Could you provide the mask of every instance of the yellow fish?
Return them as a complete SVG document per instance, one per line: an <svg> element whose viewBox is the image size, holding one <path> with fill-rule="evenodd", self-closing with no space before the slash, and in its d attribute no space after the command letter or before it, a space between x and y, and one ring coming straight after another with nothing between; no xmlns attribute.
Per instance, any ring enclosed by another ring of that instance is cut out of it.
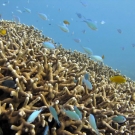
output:
<svg viewBox="0 0 135 135"><path fill-rule="evenodd" d="M106 58L104 57L106 56L102 55L102 59Z"/></svg>
<svg viewBox="0 0 135 135"><path fill-rule="evenodd" d="M0 35L4 36L4 34L5 36L7 32L6 29L1 29L0 31Z"/></svg>
<svg viewBox="0 0 135 135"><path fill-rule="evenodd" d="M67 25L71 25L70 24L67 20L64 20L63 23Z"/></svg>
<svg viewBox="0 0 135 135"><path fill-rule="evenodd" d="M111 82L114 82L118 84L123 83L127 82L126 81L126 79L122 76L119 75L117 76L110 77Z"/></svg>

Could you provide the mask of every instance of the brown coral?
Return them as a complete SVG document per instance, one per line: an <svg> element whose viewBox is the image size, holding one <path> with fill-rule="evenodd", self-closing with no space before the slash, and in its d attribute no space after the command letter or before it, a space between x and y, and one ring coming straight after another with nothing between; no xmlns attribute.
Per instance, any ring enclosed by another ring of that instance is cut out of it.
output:
<svg viewBox="0 0 135 135"><path fill-rule="evenodd" d="M120 73L107 66L101 65L87 58L85 54L82 54L76 51L66 50L60 46L53 50L48 49L43 47L43 41L49 41L54 42L49 38L43 36L40 31L36 30L33 26L28 26L21 24L16 24L15 22L1 21L0 23L0 27L7 29L7 34L0 37L0 102L0 125L2 128L5 135L10 131L11 135L17 133L17 135L29 134L33 135L43 133L45 125L49 125L51 135L86 135L95 134L88 121L88 117L90 113L94 114L100 134L107 135L113 134L117 135L122 134L128 135L135 134L135 126L134 121L135 115L134 110L135 112L135 83L127 78L127 83L116 85L110 82L109 78L114 75L119 75ZM62 109L65 108L72 110L74 105L76 105L82 113L83 117L81 121L72 120L65 115ZM43 107L45 108L32 124L28 123L27 120L28 116L35 110L42 108ZM90 80L93 86L93 90L89 90L82 82L83 76L87 71L90 75ZM60 126L57 125L48 109L49 106L53 106L56 110L61 124ZM112 117L119 114L124 115L127 119L127 121L121 125L112 121ZM8 79L14 80L17 86L15 89L6 87L1 84L4 80L10 80ZM74 81L76 78L77 82Z"/></svg>

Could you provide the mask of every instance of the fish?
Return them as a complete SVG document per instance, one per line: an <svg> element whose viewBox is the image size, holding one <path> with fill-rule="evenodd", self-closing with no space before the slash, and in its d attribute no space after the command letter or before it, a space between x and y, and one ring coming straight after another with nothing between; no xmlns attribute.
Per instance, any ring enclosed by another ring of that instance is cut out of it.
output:
<svg viewBox="0 0 135 135"><path fill-rule="evenodd" d="M64 25L58 25L61 30L68 33L69 31L68 27L67 26L63 24Z"/></svg>
<svg viewBox="0 0 135 135"><path fill-rule="evenodd" d="M79 13L77 13L75 14L79 17L77 18L82 18L83 16Z"/></svg>
<svg viewBox="0 0 135 135"><path fill-rule="evenodd" d="M126 47L121 47L121 51L122 49L124 52L125 48Z"/></svg>
<svg viewBox="0 0 135 135"><path fill-rule="evenodd" d="M81 46L87 55L90 56L94 53L93 52L90 48L86 47L85 47L81 45Z"/></svg>
<svg viewBox="0 0 135 135"><path fill-rule="evenodd" d="M10 1L7 1L5 2L1 5L5 6L10 3L8 2Z"/></svg>
<svg viewBox="0 0 135 135"><path fill-rule="evenodd" d="M84 2L85 1L80 1L80 2L84 7L88 6L88 3Z"/></svg>
<svg viewBox="0 0 135 135"><path fill-rule="evenodd" d="M7 30L5 29L0 29L0 35L5 36L7 34Z"/></svg>
<svg viewBox="0 0 135 135"><path fill-rule="evenodd" d="M134 44L133 42L132 47L135 47L135 43Z"/></svg>
<svg viewBox="0 0 135 135"><path fill-rule="evenodd" d="M43 131L43 135L48 135L49 131L49 127L48 124L45 128L44 133Z"/></svg>
<svg viewBox="0 0 135 135"><path fill-rule="evenodd" d="M86 73L84 76L85 79L88 80L89 80L89 73Z"/></svg>
<svg viewBox="0 0 135 135"><path fill-rule="evenodd" d="M0 13L0 19L2 19L2 15Z"/></svg>
<svg viewBox="0 0 135 135"><path fill-rule="evenodd" d="M104 57L106 56L102 55L102 59L106 58Z"/></svg>
<svg viewBox="0 0 135 135"><path fill-rule="evenodd" d="M53 43L47 41L43 43L43 46L49 49L55 49L55 47Z"/></svg>
<svg viewBox="0 0 135 135"><path fill-rule="evenodd" d="M93 128L95 132L97 135L101 135L100 134L97 127L94 115L92 114L90 114L89 117L89 122L92 128L92 130Z"/></svg>
<svg viewBox="0 0 135 135"><path fill-rule="evenodd" d="M121 29L117 29L118 33L120 33L121 35L122 31Z"/></svg>
<svg viewBox="0 0 135 135"><path fill-rule="evenodd" d="M87 30L82 30L82 34L83 32L85 35L86 31Z"/></svg>
<svg viewBox="0 0 135 135"><path fill-rule="evenodd" d="M123 76L119 75L114 76L110 77L110 81L113 82L117 83L118 84L125 83L126 81L126 80Z"/></svg>
<svg viewBox="0 0 135 135"><path fill-rule="evenodd" d="M27 13L31 13L31 10L25 7L24 8Z"/></svg>
<svg viewBox="0 0 135 135"><path fill-rule="evenodd" d="M84 76L83 80L82 81L86 86L88 89L92 90L93 87L92 86L91 82L89 80L89 74L87 72Z"/></svg>
<svg viewBox="0 0 135 135"><path fill-rule="evenodd" d="M92 86L91 82L88 80L84 78L83 78L82 82L85 84L88 89L92 90L93 87Z"/></svg>
<svg viewBox="0 0 135 135"><path fill-rule="evenodd" d="M3 3L8 4L9 4L9 1L6 1Z"/></svg>
<svg viewBox="0 0 135 135"><path fill-rule="evenodd" d="M6 86L6 87L15 89L16 87L16 82L12 80L6 80L2 82L2 86Z"/></svg>
<svg viewBox="0 0 135 135"><path fill-rule="evenodd" d="M77 38L72 39L77 43L80 43L81 41L81 39Z"/></svg>
<svg viewBox="0 0 135 135"><path fill-rule="evenodd" d="M6 6L6 4L4 3L1 5Z"/></svg>
<svg viewBox="0 0 135 135"><path fill-rule="evenodd" d="M97 31L98 29L96 25L93 21L89 19L90 20L86 19L82 21L84 22L88 25L87 26L91 28L92 30Z"/></svg>
<svg viewBox="0 0 135 135"><path fill-rule="evenodd" d="M63 23L67 25L70 25L70 22L66 20L64 20Z"/></svg>
<svg viewBox="0 0 135 135"><path fill-rule="evenodd" d="M39 17L44 20L48 20L47 15L43 13L38 13Z"/></svg>
<svg viewBox="0 0 135 135"><path fill-rule="evenodd" d="M61 9L61 8L59 8L58 10L60 13Z"/></svg>
<svg viewBox="0 0 135 135"><path fill-rule="evenodd" d="M74 105L74 109L76 113L76 115L77 113L81 120L82 118L82 114L79 109L75 106Z"/></svg>
<svg viewBox="0 0 135 135"><path fill-rule="evenodd" d="M17 24L20 23L20 18L17 16L13 15L13 21L17 23Z"/></svg>
<svg viewBox="0 0 135 135"><path fill-rule="evenodd" d="M17 12L22 13L22 11L20 10L16 10Z"/></svg>
<svg viewBox="0 0 135 135"><path fill-rule="evenodd" d="M71 119L74 120L80 120L80 118L78 114L74 111L66 110L64 109L65 114Z"/></svg>
<svg viewBox="0 0 135 135"><path fill-rule="evenodd" d="M35 122L34 121L43 110L44 109L38 109L40 110L36 110L33 112L32 113L28 118L27 121L29 123Z"/></svg>
<svg viewBox="0 0 135 135"><path fill-rule="evenodd" d="M119 115L116 116L111 119L115 122L120 123L120 124L125 122L126 120L125 116Z"/></svg>
<svg viewBox="0 0 135 135"><path fill-rule="evenodd" d="M105 21L102 20L100 23L101 24L105 24Z"/></svg>
<svg viewBox="0 0 135 135"><path fill-rule="evenodd" d="M95 55L91 55L90 58L95 61L101 63L103 62L103 60L101 56Z"/></svg>
<svg viewBox="0 0 135 135"><path fill-rule="evenodd" d="M50 106L49 109L49 110L53 117L57 122L57 123L60 127L60 121L59 121L57 113L54 107Z"/></svg>

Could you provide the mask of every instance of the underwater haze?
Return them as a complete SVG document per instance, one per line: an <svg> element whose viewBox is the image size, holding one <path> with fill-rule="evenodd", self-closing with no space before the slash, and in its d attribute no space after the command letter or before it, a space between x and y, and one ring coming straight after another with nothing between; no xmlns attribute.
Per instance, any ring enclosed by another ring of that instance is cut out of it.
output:
<svg viewBox="0 0 135 135"><path fill-rule="evenodd" d="M7 1L3 0L0 0L0 19L7 20L12 20L17 22L15 23L22 23L28 25L32 25L36 28L42 31L43 34L51 38L58 44L62 44L63 47L67 49L76 50L80 52L85 53L82 47L86 47L92 49L93 55L97 55L103 58L104 65L107 65L115 69L119 70L123 74L132 79L135 80L135 0L74 0L11 0Z"/></svg>

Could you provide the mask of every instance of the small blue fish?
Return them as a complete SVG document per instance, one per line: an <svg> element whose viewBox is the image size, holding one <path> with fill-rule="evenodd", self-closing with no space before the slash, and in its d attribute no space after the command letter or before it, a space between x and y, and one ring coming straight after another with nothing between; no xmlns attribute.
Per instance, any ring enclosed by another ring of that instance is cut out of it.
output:
<svg viewBox="0 0 135 135"><path fill-rule="evenodd" d="M22 11L20 10L16 10L17 12L22 13Z"/></svg>
<svg viewBox="0 0 135 135"><path fill-rule="evenodd" d="M58 118L57 111L56 113L55 107L54 109L51 105L49 108L49 110L54 118L56 120L58 125L60 126L60 122Z"/></svg>
<svg viewBox="0 0 135 135"><path fill-rule="evenodd" d="M76 38L72 39L77 43L80 43L81 41L81 39Z"/></svg>
<svg viewBox="0 0 135 135"><path fill-rule="evenodd" d="M98 30L98 29L95 23L91 20L86 19L82 22L85 22L88 26L89 27L93 30Z"/></svg>
<svg viewBox="0 0 135 135"><path fill-rule="evenodd" d="M13 21L17 23L17 24L20 23L20 18L17 16L13 15Z"/></svg>
<svg viewBox="0 0 135 135"><path fill-rule="evenodd" d="M43 43L44 46L49 49L55 49L55 47L53 43L49 42L47 42L47 41Z"/></svg>
<svg viewBox="0 0 135 135"><path fill-rule="evenodd" d="M85 7L89 4L83 1L80 1L81 4Z"/></svg>
<svg viewBox="0 0 135 135"><path fill-rule="evenodd" d="M89 74L87 72L84 76L86 80L89 80Z"/></svg>
<svg viewBox="0 0 135 135"><path fill-rule="evenodd" d="M69 32L69 30L67 26L63 24L64 25L58 25L61 30L65 32Z"/></svg>
<svg viewBox="0 0 135 135"><path fill-rule="evenodd" d="M105 24L105 21L102 20L100 23L101 24Z"/></svg>
<svg viewBox="0 0 135 135"><path fill-rule="evenodd" d="M46 15L42 13L38 13L39 17L44 20L48 20L47 16Z"/></svg>
<svg viewBox="0 0 135 135"><path fill-rule="evenodd" d="M81 120L82 118L82 114L79 109L75 106L74 105L74 109L76 113L77 113L80 118Z"/></svg>
<svg viewBox="0 0 135 135"><path fill-rule="evenodd" d="M44 129L43 135L48 135L49 130L49 126L48 125L45 127L45 131Z"/></svg>
<svg viewBox="0 0 135 135"><path fill-rule="evenodd" d="M75 112L74 111L66 110L64 109L65 114L71 119L74 120L80 120L80 119L79 115Z"/></svg>
<svg viewBox="0 0 135 135"><path fill-rule="evenodd" d="M114 117L111 119L115 122L119 123L123 123L127 120L126 119L125 117L121 115L118 115Z"/></svg>
<svg viewBox="0 0 135 135"><path fill-rule="evenodd" d="M135 43L134 44L133 42L132 47L135 47Z"/></svg>
<svg viewBox="0 0 135 135"><path fill-rule="evenodd" d="M2 15L0 13L0 19L2 19Z"/></svg>
<svg viewBox="0 0 135 135"><path fill-rule="evenodd" d="M85 35L86 31L87 30L82 30L82 34L83 32Z"/></svg>
<svg viewBox="0 0 135 135"><path fill-rule="evenodd" d="M31 10L25 7L24 8L27 13L31 13Z"/></svg>
<svg viewBox="0 0 135 135"><path fill-rule="evenodd" d="M86 86L89 90L93 90L91 89L93 88L91 82L90 81L85 79L84 77L82 82L86 85Z"/></svg>
<svg viewBox="0 0 135 135"><path fill-rule="evenodd" d="M76 13L78 17L78 18L82 18L82 15L80 13Z"/></svg>
<svg viewBox="0 0 135 135"><path fill-rule="evenodd" d="M98 131L95 119L94 115L90 114L89 117L89 122L91 126L94 130L97 135L100 135L99 131Z"/></svg>
<svg viewBox="0 0 135 135"><path fill-rule="evenodd" d="M29 123L35 122L33 121L36 119L43 109L39 109L41 110L37 110L33 112L32 113L28 118L27 121Z"/></svg>
<svg viewBox="0 0 135 135"><path fill-rule="evenodd" d="M121 35L122 31L121 29L117 29L118 33L120 33Z"/></svg>
<svg viewBox="0 0 135 135"><path fill-rule="evenodd" d="M87 55L90 56L94 53L93 52L90 48L86 47L85 47L81 45L81 46Z"/></svg>
<svg viewBox="0 0 135 135"><path fill-rule="evenodd" d="M97 55L91 55L90 58L95 61L98 62L102 63L103 61L102 57Z"/></svg>
<svg viewBox="0 0 135 135"><path fill-rule="evenodd" d="M88 89L92 90L93 87L92 86L91 82L89 80L89 74L87 72L84 76L83 80L82 81L86 86Z"/></svg>

